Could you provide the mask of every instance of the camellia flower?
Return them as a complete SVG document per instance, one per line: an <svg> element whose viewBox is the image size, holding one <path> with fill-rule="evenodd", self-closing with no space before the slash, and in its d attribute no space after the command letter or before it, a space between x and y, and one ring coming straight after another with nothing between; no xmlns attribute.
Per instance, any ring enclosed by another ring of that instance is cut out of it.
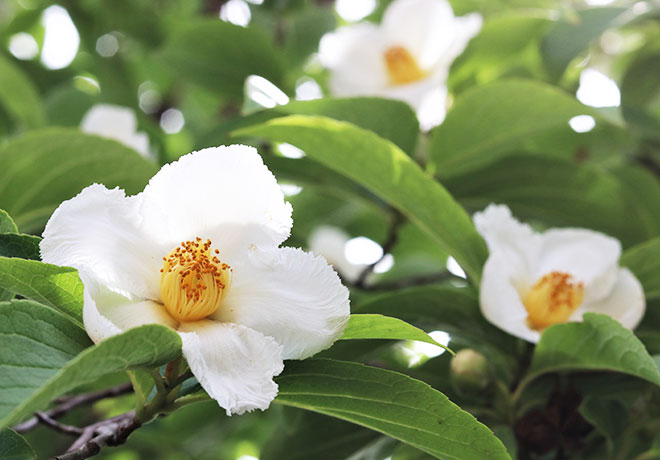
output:
<svg viewBox="0 0 660 460"><path fill-rule="evenodd" d="M444 109L447 92L446 81L451 63L465 48L470 39L478 33L482 23L481 16L476 13L456 18L449 3L445 0L394 0L385 12L380 26L364 23L340 28L334 33L325 36L321 42L320 55L322 62L330 71L330 89L336 96L379 96L405 101L417 111L422 124L438 124L444 117ZM432 113L433 108L442 113Z"/></svg>
<svg viewBox="0 0 660 460"><path fill-rule="evenodd" d="M119 189L109 190L98 183L86 188L78 196L61 204L48 221L40 247L44 262L78 268L84 287L83 322L94 343L139 325L155 323L175 329L182 338L184 357L203 388L230 414L267 408L278 392L273 378L283 370L283 359L304 359L328 347L342 334L349 317L348 291L324 259L298 249L277 247L290 235L292 211L274 178L254 148L238 145L205 149L185 156L161 169L139 195L127 196Z"/></svg>
<svg viewBox="0 0 660 460"><path fill-rule="evenodd" d="M145 132L137 132L137 120L134 111L129 108L114 105L102 104L97 104L90 109L85 115L81 123L81 130L84 132L115 140L135 150L143 156L149 156L149 139Z"/></svg>
<svg viewBox="0 0 660 460"><path fill-rule="evenodd" d="M621 250L619 241L601 233L586 229L574 228L550 229L542 233L536 233L529 226L514 219L508 207L501 205L490 205L482 212L475 214L474 219L477 229L485 239L490 253L483 270L480 292L481 309L487 320L509 333L531 342L537 342L545 328L554 324L581 320L584 313L591 312L606 314L620 322L624 327L632 329L640 322L645 310L645 299L642 287L637 279L628 269L618 267Z"/></svg>

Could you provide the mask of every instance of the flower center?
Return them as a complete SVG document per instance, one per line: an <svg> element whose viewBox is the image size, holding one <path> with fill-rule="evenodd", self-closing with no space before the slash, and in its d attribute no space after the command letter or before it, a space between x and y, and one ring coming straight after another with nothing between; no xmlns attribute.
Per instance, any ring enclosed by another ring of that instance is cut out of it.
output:
<svg viewBox="0 0 660 460"><path fill-rule="evenodd" d="M528 313L528 325L534 330L542 330L551 325L566 322L571 315L580 305L584 296L584 290L583 283L576 283L570 274L559 272L551 272L538 280L524 299L523 303Z"/></svg>
<svg viewBox="0 0 660 460"><path fill-rule="evenodd" d="M193 321L203 319L216 311L230 286L232 269L226 263L222 263L216 255L220 252L216 249L211 255L211 241L207 239L204 243L199 237L192 241L182 242L180 246L172 250L163 260L160 290L164 306L172 317L180 322Z"/></svg>
<svg viewBox="0 0 660 460"><path fill-rule="evenodd" d="M427 75L419 66L414 57L403 46L392 46L385 51L384 58L391 84L396 85L401 85L411 83L425 78Z"/></svg>

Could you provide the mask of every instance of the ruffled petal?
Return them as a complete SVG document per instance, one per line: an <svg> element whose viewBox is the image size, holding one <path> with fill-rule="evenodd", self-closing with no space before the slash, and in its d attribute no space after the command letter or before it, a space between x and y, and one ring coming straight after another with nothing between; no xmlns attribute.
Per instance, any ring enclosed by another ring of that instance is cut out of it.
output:
<svg viewBox="0 0 660 460"><path fill-rule="evenodd" d="M164 249L156 245L153 240L140 229L141 218L136 197L126 197L123 191L117 188L110 191L102 185L95 184L86 188L75 197L61 204L52 215L46 226L40 246L42 261L63 266L71 266L86 272L88 276L111 289L132 294L140 298L157 300L161 297L159 292L161 259Z"/></svg>
<svg viewBox="0 0 660 460"><path fill-rule="evenodd" d="M284 359L303 359L329 347L344 332L350 313L348 289L342 285L338 276L323 258L294 248L283 248L275 250L254 252L245 266L236 268L231 289L213 318L220 321L238 323L272 337L284 347L283 354Z"/></svg>
<svg viewBox="0 0 660 460"><path fill-rule="evenodd" d="M621 253L621 247L619 241L604 234L586 229L552 229L542 233L542 248L534 272L535 280L553 271L569 273L578 281L584 283L585 289L584 303L599 301L608 296L617 279L618 271L618 263Z"/></svg>
<svg viewBox="0 0 660 460"><path fill-rule="evenodd" d="M88 279L82 275L85 287L83 296L84 300L83 311L83 321L85 329L92 340L96 343L133 328L148 324L160 324L174 329L178 323L168 315L165 309L161 304L151 301L133 300L118 293L109 290Z"/></svg>
<svg viewBox="0 0 660 460"><path fill-rule="evenodd" d="M415 57L422 70L429 70L435 65L439 58L447 53L451 48L456 32L457 26L451 6L446 0L395 0L390 4L385 12L381 25L387 41L387 46L403 46Z"/></svg>
<svg viewBox="0 0 660 460"><path fill-rule="evenodd" d="M379 95L382 90L388 86L389 79L384 59L385 45L380 29L376 26L371 24L358 24L353 26L340 28L335 32L324 36L321 42L319 51L322 63L331 70L329 83L332 93L337 96L350 96Z"/></svg>
<svg viewBox="0 0 660 460"><path fill-rule="evenodd" d="M290 204L284 201L284 197L273 175L264 164L255 148L239 145L232 145L204 149L184 156L172 163L164 166L150 181L148 186L138 197L141 201L141 213L143 217L143 230L155 240L171 249L179 245L181 241L198 237L211 239L214 246L222 251L221 258L244 252L252 246L276 247L289 236L292 223Z"/></svg>
<svg viewBox="0 0 660 460"><path fill-rule="evenodd" d="M480 304L483 315L490 323L512 335L534 343L540 339L540 332L530 329L526 322L528 313L523 304L518 290L514 287L512 271L508 259L500 254L491 254L484 266L480 288Z"/></svg>
<svg viewBox="0 0 660 460"><path fill-rule="evenodd" d="M521 223L513 217L508 206L491 204L483 211L476 213L473 218L478 231L486 241L490 254L497 254L506 261L516 281L516 287L520 289L526 289L535 281L534 272L540 254L542 241L541 236L537 234L526 224Z"/></svg>
<svg viewBox="0 0 660 460"><path fill-rule="evenodd" d="M645 298L642 286L635 276L627 268L621 268L617 270L617 278L611 291L608 296L596 302L584 303L579 307L571 318L571 320L580 320L583 314L589 312L600 313L608 315L620 322L625 327L629 329L634 329L639 323L644 315L645 309Z"/></svg>
<svg viewBox="0 0 660 460"><path fill-rule="evenodd" d="M282 347L271 338L249 328L235 324L205 320L197 322L183 323L179 329L183 344L182 351L193 373L206 392L224 408L228 415L239 414L256 409L266 410L277 394L277 386L272 378L283 371Z"/></svg>

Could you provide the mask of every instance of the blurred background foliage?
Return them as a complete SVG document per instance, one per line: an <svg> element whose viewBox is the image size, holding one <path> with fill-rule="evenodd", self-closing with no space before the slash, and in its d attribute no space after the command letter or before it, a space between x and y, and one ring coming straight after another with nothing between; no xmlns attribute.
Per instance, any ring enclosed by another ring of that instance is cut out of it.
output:
<svg viewBox="0 0 660 460"><path fill-rule="evenodd" d="M261 141L247 132L252 125L290 114L321 115L358 125L394 142L435 176L470 213L495 202L508 204L519 219L532 221L536 227L573 226L592 228L619 238L628 249L660 235L660 1L555 0L452 0L455 15L480 12L484 26L451 68L449 79L450 104L445 122L429 133L421 133L414 112L403 103L372 99L337 100L329 98L327 75L316 54L324 33L360 20L379 21L389 1L233 0L61 0L1 0L0 5L0 207L8 211L23 232L39 234L55 206L95 180L136 194L160 165L202 147L239 142L256 144L293 205L295 226L288 244L322 252L350 284L365 266L379 261L370 279L352 290L352 312L388 314L414 323L457 350L470 347L487 357L486 386L468 386L450 370L450 355L416 343L360 341L339 343L322 355L394 369L423 380L489 425L518 458L660 458L660 399L656 388L632 377L602 373L549 374L536 380L512 409L503 394L518 381L530 359L531 347L486 323L479 311L476 290L465 282L463 270L419 228L401 220L382 199L288 145ZM99 458L118 460L149 459L383 459L408 460L428 458L426 454L365 428L320 415L275 405L266 412L228 418L212 402L189 407L137 431L122 449L105 449ZM99 102L132 108L137 116L137 130L148 134L151 158L140 157L114 142L76 134L86 112ZM660 355L660 274L650 266L638 270L649 300L646 317L637 332L651 354ZM61 451L68 444L41 427L27 435L41 457ZM133 406L128 396L95 405L95 412L110 416ZM80 411L69 416L80 422L91 415ZM396 240L387 245L391 227L399 229ZM653 241L640 250L660 251ZM626 261L634 266L635 252ZM98 387L114 383L106 379Z"/></svg>

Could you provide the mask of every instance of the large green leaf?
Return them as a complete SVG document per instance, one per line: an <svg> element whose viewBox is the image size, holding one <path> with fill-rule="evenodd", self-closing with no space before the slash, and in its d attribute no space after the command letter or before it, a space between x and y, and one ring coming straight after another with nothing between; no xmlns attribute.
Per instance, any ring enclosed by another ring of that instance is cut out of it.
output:
<svg viewBox="0 0 660 460"><path fill-rule="evenodd" d="M215 145L227 141L227 137L230 131L262 123L274 118L289 115L320 115L340 121L345 121L374 132L380 136L390 140L411 156L414 152L419 132L419 124L416 114L408 104L395 100L367 97L358 97L354 98L331 98L306 101L293 101L287 104L255 113L239 119L233 119L220 124L204 137L202 146Z"/></svg>
<svg viewBox="0 0 660 460"><path fill-rule="evenodd" d="M66 319L62 317L53 322L54 315L58 314L31 302L17 301L0 305L0 314L4 317L0 324L3 330L3 365L24 373L22 380L7 376L17 386L10 393L3 389L2 414L0 426L5 427L18 422L35 411L43 409L53 399L82 385L93 382L106 375L138 367L157 367L174 359L180 354L181 340L177 333L166 327L154 324L139 327L108 339L82 352L84 333L71 324L65 326Z"/></svg>
<svg viewBox="0 0 660 460"><path fill-rule="evenodd" d="M50 306L64 313L77 323L82 325L83 285L75 269L68 267L62 267L43 263L38 261L13 258L0 257L0 287L14 293L40 302Z"/></svg>
<svg viewBox="0 0 660 460"><path fill-rule="evenodd" d="M235 134L260 136L274 141L291 143L305 151L308 156L360 183L408 216L411 220L431 234L442 247L454 257L475 282L479 281L481 269L486 257L486 249L470 218L442 186L427 175L403 152L395 145L371 132L345 122L341 122L323 117L294 115L268 121L264 124L240 130Z"/></svg>
<svg viewBox="0 0 660 460"><path fill-rule="evenodd" d="M28 77L15 65L0 53L0 102L5 108L9 114L25 127L34 128L44 123L44 115L43 108L38 93Z"/></svg>
<svg viewBox="0 0 660 460"><path fill-rule="evenodd" d="M156 165L118 142L82 133L77 130L57 128L51 128L38 131L33 131L12 139L0 148L0 206L12 215L19 228L26 232L39 231L51 213L61 202L74 196L87 186L95 182L104 184L110 188L118 186L130 194L140 192L157 169Z"/></svg>
<svg viewBox="0 0 660 460"><path fill-rule="evenodd" d="M606 7L608 8L592 8L574 12L572 17L556 23L543 39L541 47L544 62L551 77L555 80L559 79L570 62L584 50L588 47L589 43L613 25L621 25L616 22L626 8Z"/></svg>
<svg viewBox="0 0 660 460"><path fill-rule="evenodd" d="M509 459L505 448L490 430L450 401L441 393L422 382L394 372L353 363L328 360L308 360L301 362L288 362L284 373L276 379L279 386L279 393L276 402L317 412L352 422L383 433L412 445L438 458L451 459L485 458L494 459Z"/></svg>
<svg viewBox="0 0 660 460"><path fill-rule="evenodd" d="M382 339L411 340L429 343L447 349L447 347L437 342L422 330L400 319L377 314L352 314L347 327L340 339L344 340L353 339Z"/></svg>
<svg viewBox="0 0 660 460"><path fill-rule="evenodd" d="M578 165L571 161L555 158L520 156L505 157L487 167L448 179L444 183L456 199L471 211L477 211L494 202L507 204L513 211L514 215L521 220L538 219L552 226L573 226L591 228L619 238L625 246L633 245L658 234L655 219L648 219L647 204L642 200L633 200L630 193L616 176L594 166L586 164Z"/></svg>
<svg viewBox="0 0 660 460"><path fill-rule="evenodd" d="M0 302L0 388L0 419L2 419L39 389L48 379L52 377L65 365L91 344L85 332L56 311L32 301L24 300L17 300L10 302Z"/></svg>
<svg viewBox="0 0 660 460"><path fill-rule="evenodd" d="M635 376L660 385L660 371L644 346L634 334L609 316L595 313L588 313L583 316L583 322L572 322L551 326L544 332L536 347L528 375L524 378L521 387L541 374L554 371L605 370L619 372Z"/></svg>
<svg viewBox="0 0 660 460"><path fill-rule="evenodd" d="M447 177L483 166L497 159L503 155L521 149L535 135L563 126L570 133L569 120L575 116L585 114L595 115L594 110L583 105L570 95L555 87L537 81L516 79L499 81L471 89L458 98L443 124L433 131L430 147L430 154L438 176Z"/></svg>
<svg viewBox="0 0 660 460"><path fill-rule="evenodd" d="M32 460L36 459L36 454L24 438L12 430L10 429L0 430L0 460Z"/></svg>
<svg viewBox="0 0 660 460"><path fill-rule="evenodd" d="M206 20L185 21L184 25L173 33L162 51L162 60L173 73L188 81L195 82L215 92L239 98L243 95L243 87L246 77L253 74L262 76L278 86L283 82L283 61L279 53L261 30L254 28L245 28L215 19Z"/></svg>
<svg viewBox="0 0 660 460"><path fill-rule="evenodd" d="M648 300L660 297L660 237L658 237L633 247L624 252L621 259L621 265L628 267L633 272L643 285L646 298Z"/></svg>
<svg viewBox="0 0 660 460"><path fill-rule="evenodd" d="M0 233L17 233L18 231L17 227L13 220L6 211L0 209Z"/></svg>

